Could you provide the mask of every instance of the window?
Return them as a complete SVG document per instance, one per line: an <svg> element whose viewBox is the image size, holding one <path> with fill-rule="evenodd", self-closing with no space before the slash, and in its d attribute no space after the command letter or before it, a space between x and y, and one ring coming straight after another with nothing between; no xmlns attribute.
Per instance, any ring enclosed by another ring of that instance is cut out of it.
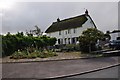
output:
<svg viewBox="0 0 120 80"><path fill-rule="evenodd" d="M66 37L64 40L65 44L67 43L66 39L67 41Z"/></svg>
<svg viewBox="0 0 120 80"><path fill-rule="evenodd" d="M76 41L79 41L79 37L76 37Z"/></svg>
<svg viewBox="0 0 120 80"><path fill-rule="evenodd" d="M71 30L69 28L68 30L68 34L71 34Z"/></svg>
<svg viewBox="0 0 120 80"><path fill-rule="evenodd" d="M75 38L72 38L72 44L76 43L75 42Z"/></svg>
<svg viewBox="0 0 120 80"><path fill-rule="evenodd" d="M59 35L61 35L61 31L59 31Z"/></svg>
<svg viewBox="0 0 120 80"><path fill-rule="evenodd" d="M60 44L60 39L58 39L58 44Z"/></svg>
<svg viewBox="0 0 120 80"><path fill-rule="evenodd" d="M68 44L70 44L70 38L68 38Z"/></svg>
<svg viewBox="0 0 120 80"><path fill-rule="evenodd" d="M60 44L63 44L63 39L60 39Z"/></svg>
<svg viewBox="0 0 120 80"><path fill-rule="evenodd" d="M63 39L58 39L58 44L63 44Z"/></svg>
<svg viewBox="0 0 120 80"><path fill-rule="evenodd" d="M65 32L67 36L67 31L65 31Z"/></svg>
<svg viewBox="0 0 120 80"><path fill-rule="evenodd" d="M76 33L76 29L74 27L73 32L74 33Z"/></svg>

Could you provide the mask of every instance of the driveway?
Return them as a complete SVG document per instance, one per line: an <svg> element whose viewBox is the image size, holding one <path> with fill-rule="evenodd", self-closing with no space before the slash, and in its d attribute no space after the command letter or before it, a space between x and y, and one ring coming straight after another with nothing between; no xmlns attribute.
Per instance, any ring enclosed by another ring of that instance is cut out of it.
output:
<svg viewBox="0 0 120 80"><path fill-rule="evenodd" d="M103 58L98 58L86 59L70 60L56 61L42 62L38 62L22 63L6 63L2 64L2 77L5 78L38 78L40 79L45 78L49 78L62 76L71 74L78 73L86 71L95 69L104 67L109 66L114 64L118 64L118 57L101 57Z"/></svg>

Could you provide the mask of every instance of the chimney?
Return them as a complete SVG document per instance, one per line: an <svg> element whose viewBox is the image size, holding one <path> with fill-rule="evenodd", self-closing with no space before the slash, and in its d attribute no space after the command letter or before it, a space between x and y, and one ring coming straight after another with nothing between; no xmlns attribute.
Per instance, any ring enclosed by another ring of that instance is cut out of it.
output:
<svg viewBox="0 0 120 80"><path fill-rule="evenodd" d="M57 22L60 22L60 19L58 17Z"/></svg>
<svg viewBox="0 0 120 80"><path fill-rule="evenodd" d="M86 8L85 14L88 15L88 10Z"/></svg>

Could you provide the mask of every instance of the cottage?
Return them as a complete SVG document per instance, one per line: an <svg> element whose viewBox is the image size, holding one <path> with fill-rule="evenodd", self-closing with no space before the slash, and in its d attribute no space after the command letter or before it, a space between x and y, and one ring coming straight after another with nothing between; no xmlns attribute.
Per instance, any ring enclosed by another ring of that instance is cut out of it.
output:
<svg viewBox="0 0 120 80"><path fill-rule="evenodd" d="M49 27L48 28L48 29L44 32L48 34L48 36L52 37L56 37L57 39L56 45L63 44L76 44L78 42L78 38L81 34L82 32L88 28L96 28L96 26L92 19L88 13L88 10L87 10L84 12L86 13L79 16L74 17L62 20L61 21L58 17L57 22L53 22L51 26Z"/></svg>

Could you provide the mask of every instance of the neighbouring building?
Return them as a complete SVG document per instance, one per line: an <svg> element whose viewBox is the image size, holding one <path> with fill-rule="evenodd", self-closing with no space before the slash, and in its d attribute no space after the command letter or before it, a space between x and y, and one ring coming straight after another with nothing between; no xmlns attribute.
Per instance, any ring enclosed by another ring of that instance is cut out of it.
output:
<svg viewBox="0 0 120 80"><path fill-rule="evenodd" d="M57 39L56 45L63 44L76 44L78 41L78 39L82 32L88 28L96 28L96 26L94 22L88 13L88 10L87 10L84 12L86 13L75 17L74 17L62 20L61 21L58 17L57 22L53 22L51 26L49 27L48 28L45 32L45 34L46 32L48 36L52 37L56 37Z"/></svg>
<svg viewBox="0 0 120 80"><path fill-rule="evenodd" d="M110 33L111 38L111 42L113 40L120 40L120 30L115 30Z"/></svg>

